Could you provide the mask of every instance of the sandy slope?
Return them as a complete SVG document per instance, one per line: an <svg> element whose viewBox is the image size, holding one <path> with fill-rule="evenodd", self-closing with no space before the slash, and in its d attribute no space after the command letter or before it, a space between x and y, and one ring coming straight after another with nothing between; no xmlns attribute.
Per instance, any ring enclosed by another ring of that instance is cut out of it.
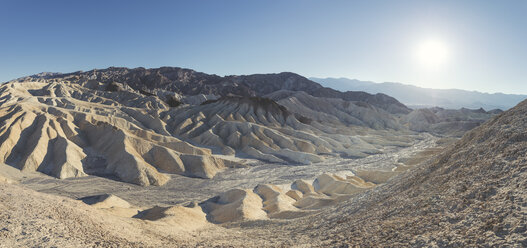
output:
<svg viewBox="0 0 527 248"><path fill-rule="evenodd" d="M15 184L0 184L0 247L162 247L189 247L214 245L227 246L231 244L242 247L247 237L244 233L205 223L199 224L199 216L184 211L187 217L178 216L178 208L150 213L144 220L135 218L121 217L114 212L89 206L79 201L57 196L35 192ZM267 241L253 237L255 244L268 246Z"/></svg>
<svg viewBox="0 0 527 248"><path fill-rule="evenodd" d="M155 241L140 228L142 224L135 220L119 218L102 212L76 201L70 199L39 193L14 185L2 184L0 188L0 220L2 228L0 231L1 247L31 247L40 246L49 247L53 246L60 247L84 247L88 246L115 247L136 247L146 245L155 245L160 244L159 240Z"/></svg>

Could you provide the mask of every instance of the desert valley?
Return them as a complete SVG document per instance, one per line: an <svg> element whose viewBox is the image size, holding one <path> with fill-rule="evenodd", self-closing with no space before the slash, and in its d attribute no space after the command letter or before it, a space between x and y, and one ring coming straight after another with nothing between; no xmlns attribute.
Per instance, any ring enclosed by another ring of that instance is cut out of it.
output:
<svg viewBox="0 0 527 248"><path fill-rule="evenodd" d="M527 109L523 102L509 111L429 108L412 110L388 95L335 91L294 73L264 74L222 77L174 67L128 69L111 67L107 69L61 74L43 73L7 82L0 87L0 116L3 124L0 130L1 226L2 247L53 246L59 247L90 246L140 247L209 246L338 246L345 244L367 246L461 246L482 244L501 245L527 245L525 214L525 142L523 128L527 120L523 114Z"/></svg>

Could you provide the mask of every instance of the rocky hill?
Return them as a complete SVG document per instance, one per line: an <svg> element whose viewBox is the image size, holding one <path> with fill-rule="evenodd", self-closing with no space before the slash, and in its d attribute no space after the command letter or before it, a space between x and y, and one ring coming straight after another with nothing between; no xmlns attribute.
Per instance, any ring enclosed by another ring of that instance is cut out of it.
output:
<svg viewBox="0 0 527 248"><path fill-rule="evenodd" d="M461 137L465 132L474 128L480 125L494 116L503 112L504 111L498 110L485 111L483 108L473 110L471 109L462 108L457 110L435 107L433 108L426 108L414 110L405 117L410 130L421 132L428 132L441 135L457 136Z"/></svg>
<svg viewBox="0 0 527 248"><path fill-rule="evenodd" d="M325 245L345 243L364 246L419 247L472 247L479 246L512 247L523 247L527 245L527 198L525 190L527 186L527 135L527 100L469 132L459 141L434 158L426 162L415 169L366 194L359 196L335 209L330 210L316 218L312 218L302 225L314 226L308 233L325 240Z"/></svg>
<svg viewBox="0 0 527 248"><path fill-rule="evenodd" d="M265 97L272 99L289 110L300 115L316 121L325 125L352 125L368 127L376 129L388 129L399 130L403 129L396 117L384 109L375 107L367 102L359 101L348 101L338 98L318 97L310 95L302 91L290 91L282 90L266 95Z"/></svg>
<svg viewBox="0 0 527 248"><path fill-rule="evenodd" d="M212 156L210 149L196 147L169 134L160 120L155 118L158 114L154 108L136 106L154 106L166 108L166 104L153 97L147 97L131 92L113 92L92 90L77 84L25 82L27 83L8 83L0 86L0 114L3 124L0 130L0 161L25 171L39 171L59 178L80 177L89 174L107 176L114 176L123 181L143 185L163 185L169 178L160 171L210 178L217 172L234 163Z"/></svg>

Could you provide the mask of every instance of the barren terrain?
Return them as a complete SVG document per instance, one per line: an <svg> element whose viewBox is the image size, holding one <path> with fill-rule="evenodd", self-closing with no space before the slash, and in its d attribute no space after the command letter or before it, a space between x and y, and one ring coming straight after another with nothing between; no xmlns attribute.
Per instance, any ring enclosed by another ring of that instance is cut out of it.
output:
<svg viewBox="0 0 527 248"><path fill-rule="evenodd" d="M95 176L66 179L58 179L36 172L22 172L8 165L0 165L1 174L11 179L14 184L0 184L3 190L0 200L1 206L20 209L20 212L4 212L9 220L1 234L6 242L3 247L43 245L48 246L75 247L88 245L129 247L153 246L206 246L210 245L261 246L290 245L309 246L318 242L291 243L287 232L276 235L269 229L269 225L293 224L301 217L293 219L275 219L262 222L246 221L229 222L224 224L210 224L192 219L187 223L169 224L170 229L164 221L151 222L122 216L128 214L114 210L92 208L78 199L93 195L110 194L117 196L137 207L136 214L142 209L158 206L186 205L190 202L202 202L213 196L234 188L252 188L260 184L288 184L297 179L313 180L322 173L329 172L341 173L359 169L384 170L389 171L409 159L425 159L442 149L438 137L425 134L419 136L415 144L409 147L387 147L385 153L359 159L331 159L322 164L314 164L310 166L296 166L265 163L253 160L250 167L225 171L220 173L212 179L191 178L173 174L168 183L162 186L140 186ZM120 236L121 230L126 230L129 236ZM48 230L41 227L50 225L56 226ZM66 237L60 229L69 230ZM94 227L86 226L85 221L89 221ZM36 212L31 209L41 209L45 212ZM248 238L252 239L250 243L242 242ZM58 198L50 195L57 195L64 198ZM261 235L268 235L265 240Z"/></svg>
<svg viewBox="0 0 527 248"><path fill-rule="evenodd" d="M38 173L27 174L19 181L22 185L40 192L55 194L75 199L87 196L109 193L114 194L138 206L170 205L183 203L191 201L203 201L222 192L235 188L252 188L259 184L289 184L298 179L314 180L321 173L344 172L356 169L391 171L398 164L400 159L411 157L421 151L438 146L435 142L440 138L425 134L417 137L422 139L417 141L415 145L406 148L386 147L386 153L375 155L360 159L353 159L331 158L322 163L318 163L307 166L282 164L273 164L252 160L247 162L252 166L245 168L231 169L218 174L212 179L193 178L177 175L168 175L172 178L163 186L144 187L105 178L94 176L66 179L61 180Z"/></svg>
<svg viewBox="0 0 527 248"><path fill-rule="evenodd" d="M387 95L372 95L362 92L339 92L319 85L299 75L288 73L220 77L179 68L143 69L109 68L68 74L41 74L15 80L0 86L0 207L0 244L7 247L43 246L48 247L135 247L226 246L245 247L288 246L465 246L489 242L496 245L525 245L525 218L523 188L525 102L508 112L463 109L449 110L437 108L412 110ZM466 238L468 231L478 233L476 242Z"/></svg>

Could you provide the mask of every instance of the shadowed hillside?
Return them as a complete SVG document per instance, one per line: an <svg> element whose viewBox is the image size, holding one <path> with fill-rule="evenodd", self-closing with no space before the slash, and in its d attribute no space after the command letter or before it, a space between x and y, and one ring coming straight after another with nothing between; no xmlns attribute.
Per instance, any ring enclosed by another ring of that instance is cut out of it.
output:
<svg viewBox="0 0 527 248"><path fill-rule="evenodd" d="M309 232L325 240L327 244L347 243L356 245L373 246L419 247L426 246L453 247L482 246L499 246L522 247L527 245L527 214L526 205L527 169L526 165L527 157L527 100L469 132L459 141L434 158L421 165L416 169L367 194L362 195L335 209L319 216L320 220L306 221L315 227Z"/></svg>

